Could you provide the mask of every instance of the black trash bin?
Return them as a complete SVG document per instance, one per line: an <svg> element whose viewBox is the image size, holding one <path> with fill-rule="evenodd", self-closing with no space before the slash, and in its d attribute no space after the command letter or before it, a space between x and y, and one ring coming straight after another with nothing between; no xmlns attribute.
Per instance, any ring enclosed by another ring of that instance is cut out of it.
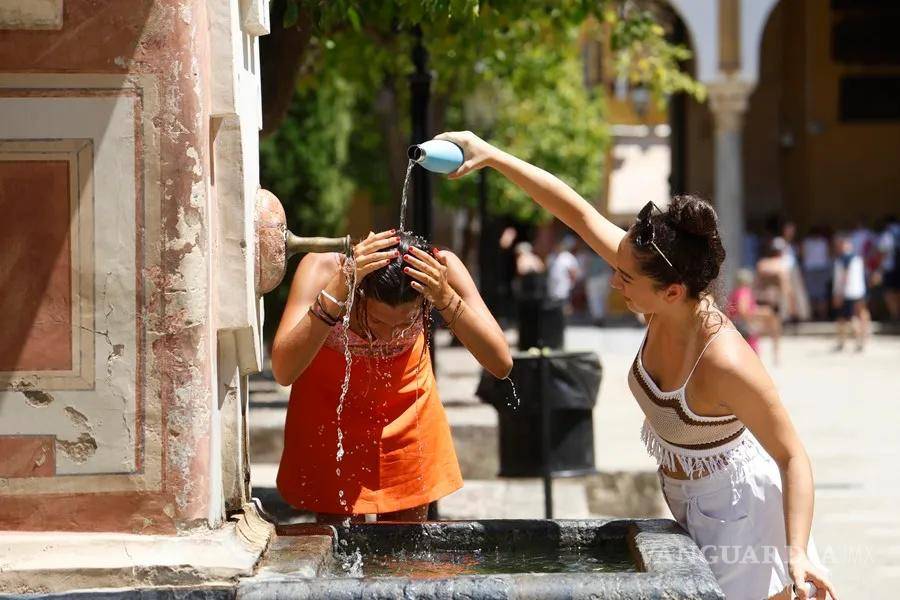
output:
<svg viewBox="0 0 900 600"><path fill-rule="evenodd" d="M500 477L537 477L545 474L542 456L542 401L546 401L549 432L549 459L550 473L554 476L576 476L595 472L593 424L592 413L599 389L602 371L599 358L595 352L547 351L543 357L538 353L515 353L513 357L514 365L509 378L514 382L519 400L518 408L508 381L498 380L487 373L483 374L476 393L482 401L494 406L498 412L499 421ZM546 386L541 385L541 360L546 361ZM542 388L546 388L546 397L542 397Z"/></svg>
<svg viewBox="0 0 900 600"><path fill-rule="evenodd" d="M564 347L565 318L563 302L552 300L542 296L527 296L519 299L517 305L518 327L518 348L523 351L533 348L543 348L560 349Z"/></svg>

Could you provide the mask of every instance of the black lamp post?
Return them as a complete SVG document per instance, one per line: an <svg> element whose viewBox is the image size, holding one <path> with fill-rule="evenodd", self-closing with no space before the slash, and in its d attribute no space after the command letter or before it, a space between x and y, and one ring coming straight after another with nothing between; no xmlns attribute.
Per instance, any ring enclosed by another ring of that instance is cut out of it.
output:
<svg viewBox="0 0 900 600"><path fill-rule="evenodd" d="M428 54L422 42L422 33L420 25L415 25L412 31L415 41L412 51L412 59L415 69L414 73L410 76L412 134L411 144L423 143L431 138L428 125L428 109L430 97L430 88L432 77L428 69ZM412 231L430 241L432 237L432 196L428 171L422 168L414 168L412 180L413 192L412 200L413 208ZM432 366L435 371L437 367L435 345L433 341L433 324L431 329L425 333L428 337ZM428 520L440 519L436 500L429 505Z"/></svg>

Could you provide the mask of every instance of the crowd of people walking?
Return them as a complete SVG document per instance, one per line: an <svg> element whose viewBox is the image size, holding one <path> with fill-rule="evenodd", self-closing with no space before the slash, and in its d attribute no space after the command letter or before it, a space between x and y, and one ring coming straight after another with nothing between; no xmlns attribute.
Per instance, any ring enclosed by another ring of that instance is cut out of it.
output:
<svg viewBox="0 0 900 600"><path fill-rule="evenodd" d="M836 351L844 350L852 333L855 351L864 350L873 319L889 322L900 321L900 224L895 216L886 216L871 229L861 221L854 229L835 231L823 226L812 227L800 238L795 223L787 222L763 234L748 232L744 241L742 266L731 285L719 290L726 298L730 315L754 349L759 350L761 338L771 338L774 362L778 362L781 337L785 324L809 321L833 321L837 323ZM515 247L517 284L512 289L534 289L533 279L540 273L548 297L562 304L567 315L580 321L598 325L606 324L612 300L610 282L612 271L587 246L564 234L546 257L539 256L529 242L519 242Z"/></svg>

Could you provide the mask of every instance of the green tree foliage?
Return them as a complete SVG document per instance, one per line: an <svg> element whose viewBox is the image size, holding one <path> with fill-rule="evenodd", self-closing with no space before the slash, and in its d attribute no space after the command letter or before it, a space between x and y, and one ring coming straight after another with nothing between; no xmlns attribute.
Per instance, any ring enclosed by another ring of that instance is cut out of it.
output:
<svg viewBox="0 0 900 600"><path fill-rule="evenodd" d="M354 189L354 182L344 175L349 158L348 143L353 130L354 88L334 72L322 74L315 89L307 86L297 90L288 116L275 134L262 141L260 146L261 184L279 197L285 206L292 226L299 223L312 228L317 235L336 235L341 227L347 201Z"/></svg>
<svg viewBox="0 0 900 600"><path fill-rule="evenodd" d="M278 0L284 4L282 25L290 28L303 19L312 29L290 114L278 132L262 144L262 181L284 201L291 224L304 234L336 234L354 188L364 190L377 202L397 203L405 167L404 149L409 138L409 83L414 26L420 26L435 77L432 89L432 118L435 131L469 128L504 148L559 175L588 198L596 195L600 187L603 155L609 141L603 122L602 93L585 88L579 47L584 35L608 35L620 74L644 86L660 101L679 91L701 96L703 89L679 69L679 63L689 57L687 49L669 44L653 13L654 3L623 0L394 0L381 2L300 0ZM489 209L496 214L512 214L526 221L545 218L528 199L501 178L490 178ZM457 206L475 202L475 177L453 182L440 178L435 188L437 201Z"/></svg>

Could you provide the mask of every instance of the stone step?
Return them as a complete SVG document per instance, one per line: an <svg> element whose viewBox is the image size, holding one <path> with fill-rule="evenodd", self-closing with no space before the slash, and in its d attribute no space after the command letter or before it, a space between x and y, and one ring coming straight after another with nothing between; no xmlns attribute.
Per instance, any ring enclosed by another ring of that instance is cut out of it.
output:
<svg viewBox="0 0 900 600"><path fill-rule="evenodd" d="M289 394L278 390L272 390L268 391L251 391L250 400L251 408L260 407L265 407L286 408L289 400Z"/></svg>
<svg viewBox="0 0 900 600"><path fill-rule="evenodd" d="M575 519L609 517L626 517L669 518L670 514L664 503L655 472L649 471L601 473L580 477L558 478L553 480L554 517ZM490 479L465 479L461 489L439 501L439 510L441 519L540 518L544 516L543 481L536 478L494 478ZM251 482L254 496L260 500L266 512L281 524L309 522L314 519L311 513L296 510L285 502L275 488L277 464L253 463L251 467Z"/></svg>

